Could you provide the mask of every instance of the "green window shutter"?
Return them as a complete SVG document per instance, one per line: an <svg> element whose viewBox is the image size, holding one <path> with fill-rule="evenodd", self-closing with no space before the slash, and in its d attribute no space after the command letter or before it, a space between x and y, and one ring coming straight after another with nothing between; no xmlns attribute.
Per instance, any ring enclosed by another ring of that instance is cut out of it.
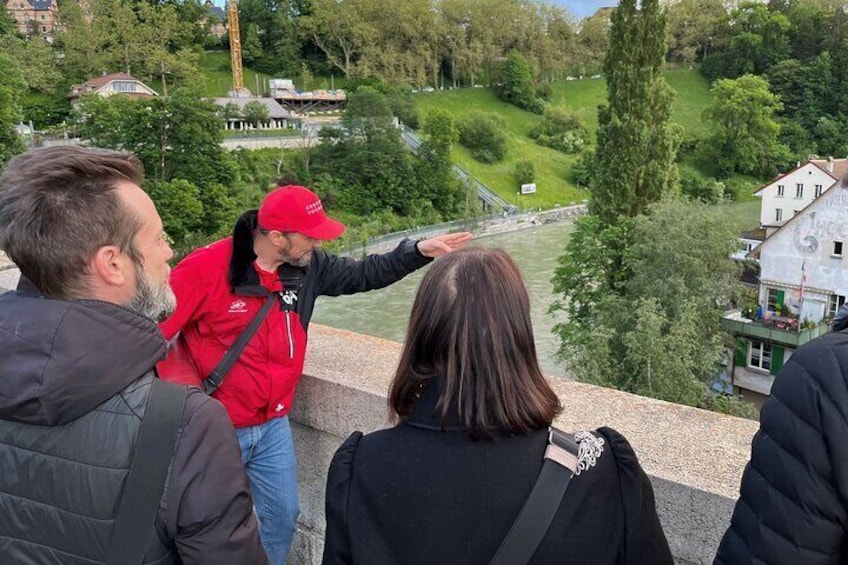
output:
<svg viewBox="0 0 848 565"><path fill-rule="evenodd" d="M746 339L736 338L736 345L734 355L734 362L736 367L745 367L747 363L748 341Z"/></svg>
<svg viewBox="0 0 848 565"><path fill-rule="evenodd" d="M784 304L785 296L785 291L781 290L778 290L776 294L776 305L779 307L783 305Z"/></svg>
<svg viewBox="0 0 848 565"><path fill-rule="evenodd" d="M772 346L772 359L770 373L772 375L777 375L783 366L785 349L782 347L776 346Z"/></svg>

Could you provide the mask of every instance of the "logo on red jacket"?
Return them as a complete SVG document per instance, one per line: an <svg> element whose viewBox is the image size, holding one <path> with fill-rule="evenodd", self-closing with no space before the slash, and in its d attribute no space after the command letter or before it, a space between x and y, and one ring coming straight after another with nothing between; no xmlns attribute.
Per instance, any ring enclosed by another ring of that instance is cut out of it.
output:
<svg viewBox="0 0 848 565"><path fill-rule="evenodd" d="M238 300L233 301L229 308L228 313L248 313L246 302L240 299L236 299Z"/></svg>

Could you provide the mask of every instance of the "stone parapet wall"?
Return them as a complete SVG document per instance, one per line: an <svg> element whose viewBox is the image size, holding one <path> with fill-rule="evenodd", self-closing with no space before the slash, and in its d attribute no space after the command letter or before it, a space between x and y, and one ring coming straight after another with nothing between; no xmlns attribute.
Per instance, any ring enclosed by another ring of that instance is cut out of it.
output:
<svg viewBox="0 0 848 565"><path fill-rule="evenodd" d="M565 430L592 429L606 425L617 429L629 439L653 483L659 513L673 552L679 563L711 563L721 536L728 525L742 472L749 455L750 441L757 428L754 422L565 380L552 379L552 384L562 401L565 411L555 424ZM320 563L323 540L324 508L323 495L327 469L335 449L353 430L371 431L388 426L386 394L400 351L400 344L313 324L310 330L310 346L303 379L299 387L292 415L298 457L302 515L292 561L299 564Z"/></svg>

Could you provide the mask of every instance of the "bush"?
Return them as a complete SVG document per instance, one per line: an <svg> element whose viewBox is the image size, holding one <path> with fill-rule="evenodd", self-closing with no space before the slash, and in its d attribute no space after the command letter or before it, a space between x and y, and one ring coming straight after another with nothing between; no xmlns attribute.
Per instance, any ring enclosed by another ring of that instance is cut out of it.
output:
<svg viewBox="0 0 848 565"><path fill-rule="evenodd" d="M536 88L536 96L540 99L544 101L550 101L552 94L552 88L550 84L546 82L539 84Z"/></svg>
<svg viewBox="0 0 848 565"><path fill-rule="evenodd" d="M481 112L474 112L459 123L460 143L468 149L474 158L483 163L492 163L502 160L506 153L506 145L505 124L502 118L495 115Z"/></svg>
<svg viewBox="0 0 848 565"><path fill-rule="evenodd" d="M579 157L572 167L571 172L571 180L579 186L586 188L590 187L595 164L595 151L590 149L583 152Z"/></svg>
<svg viewBox="0 0 848 565"><path fill-rule="evenodd" d="M568 154L577 153L587 146L590 140L589 130L583 126L577 117L565 108L553 108L545 112L543 121L530 132L530 137L534 139L536 143Z"/></svg>
<svg viewBox="0 0 848 565"><path fill-rule="evenodd" d="M534 86L533 70L525 57L517 51L508 52L506 60L499 72L496 81L497 85L495 89L496 94L501 100L511 103L520 108L539 114L543 113L546 105L543 99L539 97L538 91Z"/></svg>
<svg viewBox="0 0 848 565"><path fill-rule="evenodd" d="M533 183L535 179L535 172L534 163L529 160L520 160L515 163L514 175L518 185Z"/></svg>
<svg viewBox="0 0 848 565"><path fill-rule="evenodd" d="M724 183L719 181L712 177L706 178L699 174L689 171L681 171L681 177L680 181L682 193L695 200L710 204L714 204L722 200L725 195L726 187Z"/></svg>

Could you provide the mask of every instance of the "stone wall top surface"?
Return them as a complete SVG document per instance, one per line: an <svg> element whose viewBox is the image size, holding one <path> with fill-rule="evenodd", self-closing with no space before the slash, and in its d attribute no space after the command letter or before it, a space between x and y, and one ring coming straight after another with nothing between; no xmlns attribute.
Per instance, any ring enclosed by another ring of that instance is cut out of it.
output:
<svg viewBox="0 0 848 565"><path fill-rule="evenodd" d="M555 425L565 430L586 429L609 426L624 434L633 446L644 468L651 476L733 499L737 497L742 472L749 456L751 438L759 426L754 422L608 389L559 379L551 379L551 384L560 397L564 410ZM349 394L373 395L384 400L400 354L401 345L390 341L339 330L315 324L310 327L310 344L305 367L305 378L321 379ZM315 416L331 431L348 430L354 421L365 432L389 425L387 418L379 421L356 414L345 413L345 409L322 402L323 413Z"/></svg>

